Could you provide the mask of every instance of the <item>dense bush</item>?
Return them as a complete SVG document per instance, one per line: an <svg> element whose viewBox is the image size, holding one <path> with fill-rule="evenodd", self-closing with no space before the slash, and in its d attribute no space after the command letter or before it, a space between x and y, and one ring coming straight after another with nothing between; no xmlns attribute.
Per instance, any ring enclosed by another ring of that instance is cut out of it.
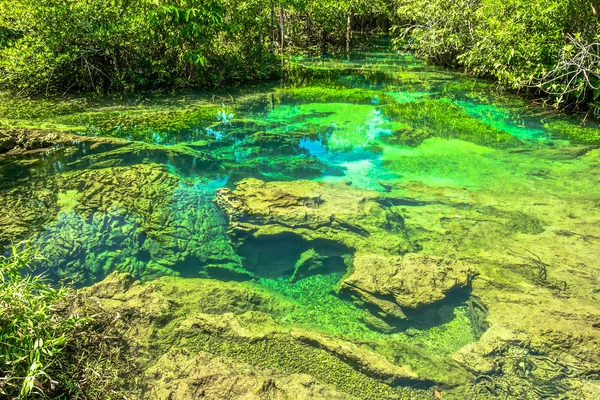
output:
<svg viewBox="0 0 600 400"><path fill-rule="evenodd" d="M502 84L512 88L546 92L554 97L557 103L577 106L584 104L591 106L600 115L597 101L600 96L600 21L598 14L600 2L595 0L408 0L400 6L398 13L399 23L397 29L417 52L436 62L454 66L460 65L478 76L493 76Z"/></svg>
<svg viewBox="0 0 600 400"><path fill-rule="evenodd" d="M64 287L54 288L40 276L31 274L32 264L38 260L36 253L30 247L14 246L10 256L0 256L0 398L22 399L34 397L41 398L123 398L121 388L131 365L123 359L120 343L106 331L111 325L102 314L92 313L89 308L82 307L79 313L73 313L73 307L81 300L75 292Z"/></svg>
<svg viewBox="0 0 600 400"><path fill-rule="evenodd" d="M27 94L58 92L73 90L103 92L167 86L215 86L269 78L279 74L281 63L278 55L288 51L326 42L345 48L349 41L354 15L375 19L389 9L384 0L373 1L359 0L281 0L269 2L257 0L0 0L0 87Z"/></svg>
<svg viewBox="0 0 600 400"><path fill-rule="evenodd" d="M6 32L4 49L0 51L0 83L6 87L28 93L63 92L72 89L101 92L156 86L186 84L214 85L264 77L255 66L273 62L264 53L259 54L246 44L242 46L230 46L230 42L236 41L234 21L225 21L226 4L218 0L204 1L171 0L167 2L154 2L147 0L85 0L15 0L12 9L0 8L0 28Z"/></svg>

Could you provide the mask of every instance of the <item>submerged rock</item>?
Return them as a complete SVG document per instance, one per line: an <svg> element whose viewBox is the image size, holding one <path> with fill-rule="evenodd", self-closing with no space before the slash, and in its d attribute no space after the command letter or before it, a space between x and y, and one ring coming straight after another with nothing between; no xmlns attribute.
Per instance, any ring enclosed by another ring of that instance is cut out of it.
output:
<svg viewBox="0 0 600 400"><path fill-rule="evenodd" d="M238 237L251 236L256 237L292 232L307 240L324 239L335 241L357 251L377 252L387 254L402 254L419 249L418 244L412 242L404 230L402 217L394 212L381 206L376 200L379 193L352 188L344 184L329 184L311 181L277 182L266 183L256 179L246 179L237 183L235 190L221 189L217 191L216 202L223 211L229 216L231 233Z"/></svg>
<svg viewBox="0 0 600 400"><path fill-rule="evenodd" d="M125 141L117 139L80 136L72 133L47 130L35 130L23 128L4 128L0 126L0 154L15 155L19 155L48 150L58 145L71 146L78 145L82 143L86 143L91 145L106 144L115 144L126 145Z"/></svg>
<svg viewBox="0 0 600 400"><path fill-rule="evenodd" d="M232 276L239 275L239 258L233 250L226 232L226 219L212 202L215 189L223 184L223 180L187 180L173 173L166 167L154 164L118 167L62 173L46 179L44 191L35 185L18 187L5 193L5 211L0 217L0 227L7 227L0 232L0 242L7 242L35 234L45 260L44 265L57 278L67 277L79 284L91 284L115 270L132 273L137 277L147 278L172 274L191 276L209 275L208 268L223 277L230 270Z"/></svg>
<svg viewBox="0 0 600 400"><path fill-rule="evenodd" d="M147 384L156 398L161 399L184 400L195 399L218 400L224 399L239 400L286 400L292 398L300 400L316 399L339 400L354 400L359 398L337 390L334 385L323 383L308 374L285 374L277 373L271 370L265 370L225 357L213 355L207 352L191 353L183 349L174 349L169 351L162 357L148 370L148 375L154 379Z"/></svg>
<svg viewBox="0 0 600 400"><path fill-rule="evenodd" d="M387 256L368 254L370 255L357 255L354 261L354 267L351 275L343 281L342 288L355 292L364 299L364 293L393 299L399 306L413 309L439 301L445 298L447 294L451 290L468 286L475 272L474 267L459 261L451 260L420 254L410 254L403 256Z"/></svg>
<svg viewBox="0 0 600 400"><path fill-rule="evenodd" d="M130 348L134 362L139 366L139 386L131 386L131 391L144 390L171 398L207 398L258 399L266 397L276 399L296 398L333 399L422 399L427 392L412 386L427 387L436 386L447 388L466 383L469 376L460 366L448 358L425 354L419 346L399 343L393 348L382 342L354 342L339 336L327 335L317 330L284 325L277 321L300 305L253 283L223 282L205 279L162 278L148 283L133 281L131 275L114 273L101 282L85 290L88 301L100 305L105 311L116 315L114 327L121 327ZM414 360L421 360L418 366Z"/></svg>
<svg viewBox="0 0 600 400"><path fill-rule="evenodd" d="M308 242L306 246L325 240L344 246L356 256L346 277L341 283L341 288L356 295L364 302L375 307L380 318L407 319L402 308L416 308L432 304L445 298L450 290L467 287L475 272L472 267L462 262L416 254L402 255L419 249L406 232L402 216L391 207L384 207L377 193L354 188L341 184L330 184L308 181L266 183L255 179L247 179L238 183L235 190L218 189L216 201L220 208L229 216L231 232L237 239L238 247L243 249L262 238L280 247L297 237ZM323 268L323 259L312 248L294 256L292 280L303 268ZM373 315L365 320L369 325L381 327L385 332L393 329ZM279 255L276 259L281 260L284 255Z"/></svg>

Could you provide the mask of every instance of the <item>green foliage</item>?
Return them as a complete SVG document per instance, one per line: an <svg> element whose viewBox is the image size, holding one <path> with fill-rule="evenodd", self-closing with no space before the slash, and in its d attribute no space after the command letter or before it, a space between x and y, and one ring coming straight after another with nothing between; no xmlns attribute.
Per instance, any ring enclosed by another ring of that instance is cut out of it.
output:
<svg viewBox="0 0 600 400"><path fill-rule="evenodd" d="M357 13L371 19L384 14L387 9L383 0L373 3L362 0L340 1L292 0L267 3L259 0L114 0L107 2L103 0L14 0L9 8L0 3L0 85L20 93L35 94L75 90L101 93L161 86L215 86L266 79L279 75L281 66L277 54L318 43L323 47L325 42L341 47L348 39L348 28L352 28L352 17Z"/></svg>
<svg viewBox="0 0 600 400"><path fill-rule="evenodd" d="M436 62L454 66L461 65L478 76L492 76L503 85L516 89L545 92L553 97L557 104L579 105L584 103L592 106L598 115L598 108L594 105L600 95L600 39L597 33L600 28L598 13L600 3L596 0L465 0L458 1L437 0L408 0L400 6L398 14L402 26L395 28L409 38L409 43L419 53Z"/></svg>
<svg viewBox="0 0 600 400"><path fill-rule="evenodd" d="M125 375L118 378L114 361L115 349L121 350L119 346L107 347L105 339L99 339L97 332L103 330L102 318L94 317L84 311L80 317L69 312L69 307L78 301L77 294L64 287L55 288L40 275L32 274L34 263L40 261L37 251L27 245L13 245L9 256L0 256L0 395L9 398L24 399L34 396L40 398L62 398L78 393L89 398L112 398L118 394L119 390L115 383Z"/></svg>
<svg viewBox="0 0 600 400"><path fill-rule="evenodd" d="M34 393L42 393L55 384L47 370L53 363L64 348L76 326L77 320L57 317L54 305L60 300L66 299L67 293L64 289L55 289L45 284L40 276L22 275L22 270L31 270L31 263L37 256L29 247L22 251L15 246L10 257L1 256L0 261L0 306L2 310L0 314L0 364L2 380L0 387L0 394L11 397L15 396L26 397Z"/></svg>
<svg viewBox="0 0 600 400"><path fill-rule="evenodd" d="M11 14L6 10L0 14L0 26L10 27L19 32L20 37L3 50L0 59L0 82L7 87L16 88L24 92L66 91L74 87L86 90L100 91L119 87L132 73L143 68L144 62L137 57L145 45L148 27L141 18L143 1L91 1L87 2L46 0L37 1L27 0L16 0Z"/></svg>
<svg viewBox="0 0 600 400"><path fill-rule="evenodd" d="M39 2L28 0L16 0L12 12L0 7L0 85L26 93L62 92L74 90L102 92L168 85L217 85L255 78L256 63L273 62L272 58L259 59L261 54L244 52L246 46L228 46L226 41L242 39L231 32L244 32L243 27L236 26L236 21L225 19L226 2L221 0L205 1L172 1L156 3L148 0L80 1L43 0ZM16 39L9 42L4 32L12 32ZM267 75L271 76L274 70L266 70ZM257 46L265 47L265 43L256 43Z"/></svg>
<svg viewBox="0 0 600 400"><path fill-rule="evenodd" d="M435 62L450 65L456 65L456 57L462 54L472 46L473 40L472 32L475 13L479 5L479 0L408 0L401 2L397 16L400 21L410 23L402 27L396 26L394 30L404 37L408 37L413 47L422 55Z"/></svg>

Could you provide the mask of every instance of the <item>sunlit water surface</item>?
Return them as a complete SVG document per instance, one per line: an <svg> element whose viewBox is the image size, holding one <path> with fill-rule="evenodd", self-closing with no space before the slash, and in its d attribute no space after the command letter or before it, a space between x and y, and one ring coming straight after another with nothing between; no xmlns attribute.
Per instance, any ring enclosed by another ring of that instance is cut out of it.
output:
<svg viewBox="0 0 600 400"><path fill-rule="evenodd" d="M128 272L145 281L168 275L224 281L243 281L258 285L301 306L274 317L284 326L302 326L347 338L415 342L436 356L445 356L478 339L483 328L474 323L469 289L451 293L444 302L412 314L407 310L408 322L386 319L383 329L364 317L370 307L348 293L337 292L338 284L351 272L353 249L336 242L311 242L293 232L252 239L231 236L228 215L214 202L217 191L251 177L267 182L317 181L335 185L341 196L348 187L379 197L378 203L401 214L408 241L414 244L410 251L460 259L491 258L488 250L505 240L523 245L512 251L537 251L528 245L565 220L585 220L584 209L599 206L598 163L595 149L570 141L565 129L578 123L515 96L500 93L487 83L426 65L407 53L358 53L349 60L297 59L290 66L286 79L269 85L233 89L216 93L149 94L125 100L82 100L14 102L4 106L5 117L15 125L76 133L92 138L112 137L117 140L81 141L26 155L0 158L1 242L31 239L45 258L41 265L54 279L65 279L83 287L99 281L114 271ZM334 255L325 259L316 270L295 277L294 269L310 249Z"/></svg>

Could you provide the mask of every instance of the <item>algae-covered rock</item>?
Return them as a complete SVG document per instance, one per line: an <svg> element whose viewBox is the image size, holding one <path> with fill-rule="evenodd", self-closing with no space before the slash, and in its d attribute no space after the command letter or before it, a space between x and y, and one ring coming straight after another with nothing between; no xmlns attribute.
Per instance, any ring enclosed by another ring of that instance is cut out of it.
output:
<svg viewBox="0 0 600 400"><path fill-rule="evenodd" d="M462 262L419 254L409 254L402 256L361 255L355 257L352 274L342 282L342 288L355 292L362 297L364 292L375 296L391 297L400 307L417 308L444 299L449 291L469 285L475 271L472 267Z"/></svg>
<svg viewBox="0 0 600 400"><path fill-rule="evenodd" d="M273 317L289 314L298 304L252 283L224 282L206 279L161 278L147 283L133 282L131 275L114 273L101 282L85 290L88 300L100 305L105 311L116 314L115 325L121 324L135 361L139 366L141 388L173 398L264 398L268 398L365 399L422 399L426 392L412 386L450 388L464 381L466 374L458 365L442 357L426 356L418 346L400 345L388 354L377 352L381 344L364 342L354 343L338 336L325 335L317 330L282 325ZM408 360L413 358L422 359L424 363L416 372L412 363L398 363L393 360Z"/></svg>
<svg viewBox="0 0 600 400"><path fill-rule="evenodd" d="M418 245L410 241L403 228L401 216L383 207L376 200L379 193L352 188L342 184L330 184L311 181L277 182L266 183L255 179L247 179L237 183L235 191L220 189L217 193L216 201L220 208L229 216L231 232L238 237L249 235L256 237L292 232L308 240L323 239L335 241L357 251L361 250L384 253L401 254L418 249Z"/></svg>
<svg viewBox="0 0 600 400"><path fill-rule="evenodd" d="M461 258L476 266L479 274L471 285L472 295L478 297L477 308L485 309L485 330L475 343L469 344L453 355L454 359L478 377L469 398L476 398L485 394L499 397L531 399L570 396L583 399L590 390L585 371L596 371L599 364L600 332L595 327L599 318L597 269L598 241L590 238L600 236L598 208L593 206L597 191L596 184L582 178L581 170L597 170L595 150L587 150L576 158L569 155L578 153L569 149L566 166L550 179L532 180L532 190L495 191L491 193L448 187L436 187L418 184L406 185L402 190L404 198L401 208L405 219L405 226L422 245L424 253L441 257ZM549 150L535 150L545 156L536 159L536 164L546 163L555 169L556 159L565 159L565 153L558 147L552 157ZM400 196L393 188L387 195ZM562 189L561 195L555 196L558 186Z"/></svg>
<svg viewBox="0 0 600 400"><path fill-rule="evenodd" d="M352 188L341 184L329 184L305 181L265 183L254 179L248 179L238 183L235 190L221 189L217 192L216 203L229 215L231 232L237 239L238 252L242 255L246 268L256 265L270 265L269 257L279 261L272 269L287 271L293 282L298 272L312 268L325 270L334 268L326 256L343 256L343 250L336 254L331 253L335 243L356 254L356 260L347 264L348 275L341 283L341 288L356 295L365 303L376 310L376 315L365 315L365 322L376 329L389 332L394 330L385 319L405 320L406 316L402 308L416 308L431 304L443 299L450 290L467 287L474 272L473 268L461 262L415 254L401 256L419 248L409 237L404 228L402 216L391 207L383 207L379 193ZM293 259L284 265L288 256ZM271 243L272 248L261 243ZM326 247L324 241L331 243Z"/></svg>
<svg viewBox="0 0 600 400"><path fill-rule="evenodd" d="M330 384L325 384L307 374L283 374L268 370L263 370L238 361L204 352L192 353L183 349L174 349L167 352L147 371L147 375L153 378L146 383L154 396L159 399L185 400L196 399L219 400L223 399L240 400L260 400L269 399L274 400L299 399L355 400L359 398L340 391Z"/></svg>
<svg viewBox="0 0 600 400"><path fill-rule="evenodd" d="M197 313L203 313L219 315L229 312L239 314L252 310L275 314L291 312L294 308L294 304L255 284L244 282L226 282L210 279L186 279L174 277L162 277L147 283L136 280L131 274L114 271L103 280L89 287L81 289L86 295L101 302L106 310L117 309L133 314L149 316L158 320L173 320Z"/></svg>
<svg viewBox="0 0 600 400"><path fill-rule="evenodd" d="M286 241L293 240L292 233L311 243L326 240L338 243L357 253L357 257L352 266L349 276L341 282L341 287L359 296L363 301L376 307L381 316L386 318L407 319L401 307L417 308L443 299L451 289L467 287L474 272L472 268L461 262L413 254L402 258L403 254L419 248L410 239L404 229L402 217L391 208L384 208L378 200L379 193L355 189L348 186L305 181L264 183L253 178L237 183L235 191L220 189L217 194L216 202L229 215L231 231L238 239L240 249L245 249L263 237L280 247L286 247ZM322 268L322 261L315 250L308 248L295 262L292 275L292 281L298 272L309 264L314 268ZM370 324L381 325L386 323L368 319ZM283 260L283 254L274 258ZM254 260L246 258L246 264ZM265 264L261 260L252 263Z"/></svg>
<svg viewBox="0 0 600 400"><path fill-rule="evenodd" d="M82 136L67 132L48 130L7 127L0 126L0 154L4 153L12 156L28 154L44 151L48 151L58 146L69 147L77 147L83 144L92 147L102 144L108 144L116 146L125 146L127 142L117 139L108 138L88 137Z"/></svg>
<svg viewBox="0 0 600 400"><path fill-rule="evenodd" d="M407 318L402 309L395 301L382 298L378 296L347 283L347 280L344 280L341 285L344 289L348 290L357 295L366 303L376 307L378 309L378 313L381 317L388 318L392 317L397 319L404 320ZM373 320L369 318L367 322L377 328L382 329L378 326L382 323L373 322ZM396 329L386 327L384 324L384 331L388 330L392 331Z"/></svg>
<svg viewBox="0 0 600 400"><path fill-rule="evenodd" d="M301 254L299 258L294 267L294 272L290 280L293 281L314 272L315 270L319 270L323 268L324 257L317 252L313 249L309 249Z"/></svg>
<svg viewBox="0 0 600 400"><path fill-rule="evenodd" d="M325 350L369 375L375 376L380 380L392 385L410 384L410 382L418 380L419 376L408 367L395 365L368 348L351 343L344 342L334 338L311 332L302 330L294 330L291 335L299 341Z"/></svg>

